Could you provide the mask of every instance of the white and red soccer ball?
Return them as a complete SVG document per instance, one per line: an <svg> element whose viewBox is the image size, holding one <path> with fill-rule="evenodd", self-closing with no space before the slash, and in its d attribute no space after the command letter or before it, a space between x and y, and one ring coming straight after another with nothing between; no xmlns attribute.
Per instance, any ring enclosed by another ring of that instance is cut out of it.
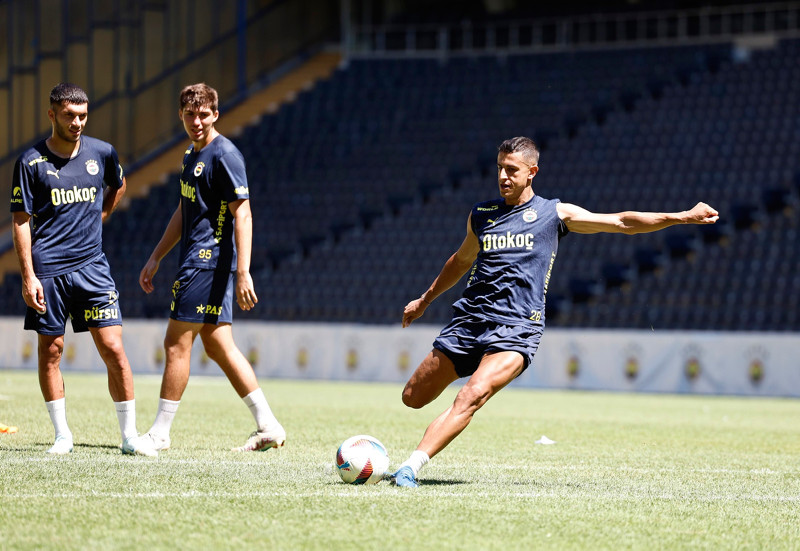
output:
<svg viewBox="0 0 800 551"><path fill-rule="evenodd" d="M374 484L382 480L389 467L389 459L386 449L380 441L368 435L356 435L345 440L338 449L336 455L336 468L342 480L349 484Z"/></svg>

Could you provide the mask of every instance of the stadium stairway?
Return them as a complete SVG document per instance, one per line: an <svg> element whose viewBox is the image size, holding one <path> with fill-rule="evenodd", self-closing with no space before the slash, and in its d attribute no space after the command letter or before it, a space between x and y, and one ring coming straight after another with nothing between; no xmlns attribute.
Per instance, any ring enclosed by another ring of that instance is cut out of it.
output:
<svg viewBox="0 0 800 551"><path fill-rule="evenodd" d="M241 135L245 127L257 124L263 115L276 112L284 104L295 100L299 93L314 86L317 81L329 78L341 62L340 54L333 52L323 52L313 57L303 64L264 88L255 92L228 112L221 113L217 128L223 135L233 138ZM169 176L179 170L181 161L187 143L182 134L180 143L166 150L128 176L129 199L146 195L151 186L166 183Z"/></svg>

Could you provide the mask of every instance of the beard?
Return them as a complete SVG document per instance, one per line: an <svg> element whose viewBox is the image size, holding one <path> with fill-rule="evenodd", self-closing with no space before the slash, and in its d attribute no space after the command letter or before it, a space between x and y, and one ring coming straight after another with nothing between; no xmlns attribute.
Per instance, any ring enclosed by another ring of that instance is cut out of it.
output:
<svg viewBox="0 0 800 551"><path fill-rule="evenodd" d="M76 135L69 131L69 126L63 126L59 124L54 125L56 135L62 140L75 143L75 142L79 141L81 134Z"/></svg>

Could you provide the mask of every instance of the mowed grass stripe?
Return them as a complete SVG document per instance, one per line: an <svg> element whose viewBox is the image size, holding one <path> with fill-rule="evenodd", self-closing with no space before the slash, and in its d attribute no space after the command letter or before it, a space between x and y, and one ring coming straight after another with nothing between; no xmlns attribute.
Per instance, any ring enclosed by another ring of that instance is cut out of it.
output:
<svg viewBox="0 0 800 551"><path fill-rule="evenodd" d="M156 459L120 456L117 424L104 376L66 372L68 418L77 442L73 455L55 458L44 455L53 435L34 372L0 371L0 422L21 427L16 435L0 435L0 521L3 549L229 549L238 547L335 550L380 549L797 549L800 533L797 513L800 499L800 401L727 397L647 395L541 391L509 388L491 400L462 435L422 471L419 490L399 489L384 483L364 488L341 484L332 466L337 446L353 434L372 434L388 447L393 468L412 451L428 423L451 402L458 388L449 389L434 404L418 411L402 407L399 385L261 380L266 395L288 432L287 447L258 454L238 454L228 450L244 441L252 427L252 417L223 377L192 377L173 426L172 448ZM138 427L145 431L155 414L160 378L136 375ZM543 434L557 441L556 445L534 445Z"/></svg>

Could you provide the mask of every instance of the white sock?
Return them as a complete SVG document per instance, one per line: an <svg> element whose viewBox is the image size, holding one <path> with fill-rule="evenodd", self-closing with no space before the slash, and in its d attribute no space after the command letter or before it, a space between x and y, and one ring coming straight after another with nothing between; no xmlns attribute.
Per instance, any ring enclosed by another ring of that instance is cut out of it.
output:
<svg viewBox="0 0 800 551"><path fill-rule="evenodd" d="M280 425L273 413L261 388L260 387L242 398L244 402L250 410L256 422L259 431L267 431Z"/></svg>
<svg viewBox="0 0 800 551"><path fill-rule="evenodd" d="M124 441L128 438L138 436L136 425L135 400L114 402L122 436L122 440Z"/></svg>
<svg viewBox="0 0 800 551"><path fill-rule="evenodd" d="M173 401L160 398L159 401L157 414L154 422L149 431L152 434L165 438L169 437L170 429L178 408L180 401Z"/></svg>
<svg viewBox="0 0 800 551"><path fill-rule="evenodd" d="M420 450L415 450L405 462L401 464L398 470L403 467L407 466L411 468L413 472L415 477L416 477L419 471L430 459L428 455L424 452Z"/></svg>
<svg viewBox="0 0 800 551"><path fill-rule="evenodd" d="M45 402L50 418L55 430L55 437L64 436L72 439L72 434L67 423L65 405L65 398L61 398L50 402Z"/></svg>

